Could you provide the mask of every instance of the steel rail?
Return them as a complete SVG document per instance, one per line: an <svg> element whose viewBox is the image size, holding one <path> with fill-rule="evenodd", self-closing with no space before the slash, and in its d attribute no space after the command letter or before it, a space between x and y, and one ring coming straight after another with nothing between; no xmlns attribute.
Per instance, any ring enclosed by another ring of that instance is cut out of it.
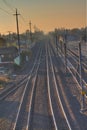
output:
<svg viewBox="0 0 87 130"><path fill-rule="evenodd" d="M24 97L26 93L27 87L28 89L28 84L32 75L32 73L34 69L37 64L37 59L40 52L40 51L39 49L37 56L37 57L32 68L30 72L30 76L29 74L28 79L25 87L24 90L20 103L17 114L14 125L12 129L12 130L16 130L18 119L23 102L24 98Z"/></svg>
<svg viewBox="0 0 87 130"><path fill-rule="evenodd" d="M74 79L78 85L78 87L77 87L81 94L82 88L80 84L75 76L72 71L73 70L75 71L75 72L78 76L80 79L80 74L78 72L68 59L67 58L67 63L71 65L72 66L72 70L71 70L69 66L67 66L68 71L71 73ZM59 53L58 54L63 64L65 65L64 58L64 53L63 55L58 47L58 51ZM84 79L82 79L83 84L87 89L87 84ZM86 94L85 97L86 98L87 98ZM56 52L55 48L54 49Z"/></svg>
<svg viewBox="0 0 87 130"><path fill-rule="evenodd" d="M48 60L47 47L46 45L46 60L47 72L47 82L48 92L49 102L51 111L54 124L55 128L55 130L59 130L58 129L56 121L53 110L51 97L50 90L50 86L49 81L50 83L49 78L49 73Z"/></svg>
<svg viewBox="0 0 87 130"><path fill-rule="evenodd" d="M3 100L4 99L12 93L21 87L21 85L22 85L27 81L29 76L31 72L31 70L29 73L25 75L21 80L20 78L20 81L14 85L13 86L17 85L17 86L12 88L12 86L4 90L0 93L0 100ZM37 53L35 60L36 58L37 60L38 55ZM36 64L36 59L35 62L34 64Z"/></svg>
<svg viewBox="0 0 87 130"><path fill-rule="evenodd" d="M59 48L58 49L59 54L58 52L58 54L60 58L64 65L65 65L65 60L64 62L65 58L63 52L62 54ZM68 59L67 58L67 62L75 72L80 78L80 75L76 69ZM68 71L69 69L71 73L72 72L72 73L74 77L75 79L76 77L74 75L72 71L72 70L70 70L69 66L67 64ZM82 81L85 86L87 84L83 78ZM79 86L81 90L81 87L78 81L77 81L79 85ZM54 49L56 52L55 48ZM78 79L76 79L76 80L77 80Z"/></svg>
<svg viewBox="0 0 87 130"><path fill-rule="evenodd" d="M78 59L76 59L72 57L77 63L78 61L76 60L80 60L78 58L80 57L74 52L70 49L67 50L71 53L71 55L76 57ZM87 71L87 66L84 62L82 58L82 64L85 68ZM78 62L78 64L79 64L79 63Z"/></svg>
<svg viewBox="0 0 87 130"><path fill-rule="evenodd" d="M35 86L37 77L38 71L40 64L41 57L42 53L42 49L39 57L39 62L38 62L35 74L34 82L33 83L35 84L33 84L30 98L30 101L28 113L28 118L26 128L26 130L29 130L30 129L30 125L31 115L32 106L33 102L33 98L35 93L34 94L35 90Z"/></svg>
<svg viewBox="0 0 87 130"><path fill-rule="evenodd" d="M22 85L28 80L26 79L23 81L15 87L11 88L10 88L9 92L8 90L1 94L0 95L0 101L5 99L6 98L15 91L19 89L21 86Z"/></svg>
<svg viewBox="0 0 87 130"><path fill-rule="evenodd" d="M66 122L68 126L69 130L72 130L71 126L68 119L66 114L64 110L64 109L60 96L59 91L57 86L57 82L56 79L53 65L51 55L49 50L50 61L52 69L53 77L54 81L57 94L57 97L60 103L61 108L65 118Z"/></svg>
<svg viewBox="0 0 87 130"><path fill-rule="evenodd" d="M71 67L78 76L80 79L80 74L79 73L69 60L67 58L67 63L71 65L69 66L73 66ZM60 51L60 56L59 54L60 58L62 55L63 59L62 57L62 61L64 64L64 56ZM70 69L68 65L67 66L68 70L73 74L75 80L75 78L76 78L73 73L71 69ZM83 78L82 81L85 86L87 84ZM77 79L76 79L79 85L79 86L81 90L81 87Z"/></svg>

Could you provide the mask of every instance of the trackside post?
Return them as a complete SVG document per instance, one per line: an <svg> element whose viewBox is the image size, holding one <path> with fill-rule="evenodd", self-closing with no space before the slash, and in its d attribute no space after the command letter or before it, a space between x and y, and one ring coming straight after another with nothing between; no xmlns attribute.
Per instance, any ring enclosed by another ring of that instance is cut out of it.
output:
<svg viewBox="0 0 87 130"><path fill-rule="evenodd" d="M82 80L82 60L81 47L81 42L79 42L79 68L80 80L80 84L82 89L81 92L81 99L82 97L81 102L81 113L84 109L84 94L85 96L84 91Z"/></svg>

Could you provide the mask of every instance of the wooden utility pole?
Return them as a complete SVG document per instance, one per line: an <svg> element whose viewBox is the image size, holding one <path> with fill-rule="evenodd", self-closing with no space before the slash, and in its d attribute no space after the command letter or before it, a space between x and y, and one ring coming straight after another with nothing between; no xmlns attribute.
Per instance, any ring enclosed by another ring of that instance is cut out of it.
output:
<svg viewBox="0 0 87 130"><path fill-rule="evenodd" d="M18 19L18 15L21 15L19 14L18 13L16 8L16 14L13 14L16 16L16 20L17 30L17 36L18 40L19 52L19 58L20 56L20 41L19 32L19 28Z"/></svg>
<svg viewBox="0 0 87 130"><path fill-rule="evenodd" d="M64 47L65 59L65 67L67 73L67 31L65 29L64 41Z"/></svg>
<svg viewBox="0 0 87 130"><path fill-rule="evenodd" d="M56 33L56 44L57 54L58 52L58 37Z"/></svg>
<svg viewBox="0 0 87 130"><path fill-rule="evenodd" d="M9 43L11 43L11 31L8 31L9 35L8 33L9 36L8 41L9 39Z"/></svg>
<svg viewBox="0 0 87 130"><path fill-rule="evenodd" d="M31 26L32 24L30 20L29 25L30 35L30 39L32 42L32 31Z"/></svg>

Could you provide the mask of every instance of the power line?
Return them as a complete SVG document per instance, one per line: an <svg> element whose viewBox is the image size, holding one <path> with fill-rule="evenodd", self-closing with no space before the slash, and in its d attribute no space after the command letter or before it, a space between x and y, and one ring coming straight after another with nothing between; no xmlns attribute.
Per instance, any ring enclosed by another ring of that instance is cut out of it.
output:
<svg viewBox="0 0 87 130"><path fill-rule="evenodd" d="M26 23L25 19L24 19L23 15L20 15L20 16L24 23Z"/></svg>
<svg viewBox="0 0 87 130"><path fill-rule="evenodd" d="M27 22L22 14L20 16L23 22L26 23L27 23ZM20 14L20 10L18 8L18 10Z"/></svg>
<svg viewBox="0 0 87 130"><path fill-rule="evenodd" d="M23 21L25 25L27 24L27 22L22 14L20 14L20 17L22 21ZM20 10L18 9L19 14L20 12ZM28 26L26 26L26 27L27 27Z"/></svg>
<svg viewBox="0 0 87 130"><path fill-rule="evenodd" d="M11 5L10 3L8 3L8 1L5 0L2 0L4 4L6 5L7 7L9 7L10 9L13 12L15 8L15 7ZM27 28L27 22L23 16L23 15L20 15L20 17L22 20L24 22ZM4 11L5 13L7 13L7 14L11 14L11 13L9 13L8 11L0 7L1 10ZM31 33L30 34L31 35ZM20 11L19 12L20 12ZM16 15L16 14L15 14ZM30 26L31 26L31 25ZM30 27L31 28L31 27ZM31 30L31 29L30 30ZM31 32L31 31L30 31Z"/></svg>
<svg viewBox="0 0 87 130"><path fill-rule="evenodd" d="M6 13L11 15L11 13L10 13L6 10L0 7L0 9Z"/></svg>
<svg viewBox="0 0 87 130"><path fill-rule="evenodd" d="M20 28L20 32L24 32L22 33L26 32L27 29L28 31L28 25L23 22L20 16L20 26L19 24Z"/></svg>
<svg viewBox="0 0 87 130"><path fill-rule="evenodd" d="M10 11L14 11L15 7L13 6L5 0L2 0L6 6L7 6L12 10ZM23 21L26 25L27 24L27 22L23 16L24 15L20 15L20 17ZM19 9L18 10L20 13ZM13 10L13 8L14 8L14 9ZM27 27L28 26L26 26L26 27Z"/></svg>
<svg viewBox="0 0 87 130"><path fill-rule="evenodd" d="M12 6L12 5L10 5L10 3L7 2L6 0L2 0L5 5L8 6L11 9L11 11L14 11L15 7ZM13 8L14 8L14 9Z"/></svg>
<svg viewBox="0 0 87 130"><path fill-rule="evenodd" d="M27 20L25 18L22 14L20 14L20 18L22 21L21 25L23 23L26 29L25 30L28 28ZM20 12L20 10L18 9L19 14ZM21 22L21 21L20 20L20 22ZM22 27L23 27L23 26L22 25Z"/></svg>

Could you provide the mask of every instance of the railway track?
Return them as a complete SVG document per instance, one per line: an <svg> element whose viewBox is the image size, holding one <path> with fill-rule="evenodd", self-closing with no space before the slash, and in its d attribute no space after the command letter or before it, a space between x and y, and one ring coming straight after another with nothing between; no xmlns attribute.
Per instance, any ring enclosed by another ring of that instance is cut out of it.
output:
<svg viewBox="0 0 87 130"><path fill-rule="evenodd" d="M16 91L24 84L27 82L28 78L31 73L31 71L30 71L24 76L22 76L24 77L19 80L18 79L18 83L17 81L13 86L9 86L7 89L3 90L0 94L0 101L3 100L10 95ZM39 51L36 56L34 64L36 64L37 59L39 54ZM23 71L24 71L24 70L23 69Z"/></svg>
<svg viewBox="0 0 87 130"><path fill-rule="evenodd" d="M22 95L24 90L25 90L25 88L29 79L29 77L32 72L31 72L37 63L38 57L40 52L39 51L40 51L40 47L39 47L38 52L35 58L34 57L35 60L31 71L29 72L28 73L20 82L19 80L19 84L16 85L18 86L13 87L15 88L10 87L2 92L0 96L0 102L2 105L3 107L3 105L6 106L4 105L5 103L3 102L7 102L8 105L9 102L9 107L7 106L5 107L7 108L9 108L9 111L11 107L12 110L13 109L12 105L13 106L14 106L14 109L14 110L18 109L18 105L15 105L15 101L16 103L17 101L17 100L21 100L19 99L20 93ZM8 119L4 119L1 120L2 123L0 123L0 127L1 129L0 130L2 130L2 127L3 129L4 130L12 129L10 130L12 130L13 126L13 123L12 122L14 121L10 122L12 121L8 121L9 118L8 116ZM13 101L14 103L14 105L11 104L13 103L11 102L10 104L9 100ZM16 93L19 93L19 94L18 98L17 98L16 94L17 95ZM6 120L7 120L8 124L6 128ZM3 128L1 124L5 124L4 125ZM15 115L13 114L14 115L14 119L11 119L14 120L15 119ZM10 110L8 113L9 113L9 115L10 117ZM16 112L18 111L12 111L14 112L12 113ZM21 92L22 90L22 94ZM21 102L19 101L17 102ZM6 114L6 111L5 112Z"/></svg>
<svg viewBox="0 0 87 130"><path fill-rule="evenodd" d="M70 57L71 58L75 61L78 66L79 64L79 58L78 54L73 51L69 49L68 50L68 54ZM82 60L82 67L87 70L87 66L84 60ZM86 60L86 59L85 58L85 60Z"/></svg>
<svg viewBox="0 0 87 130"><path fill-rule="evenodd" d="M63 106L61 100L58 88L59 85L58 85L56 80L54 66L52 60L52 56L53 56L50 51L51 51L49 48L49 53L48 51L49 55L50 65L48 65L52 67L51 68L52 75L50 78L51 73L49 74L49 78L48 78L50 82L48 84L49 96L50 94L49 98L50 96L49 100L52 100L50 102L52 110L54 123L55 125L55 129L58 130L67 129L68 130L72 130L72 129L69 122L67 117ZM52 80L53 78L53 82L51 82ZM58 117L59 115L59 119ZM59 114L60 113L62 114Z"/></svg>
<svg viewBox="0 0 87 130"><path fill-rule="evenodd" d="M67 64L65 65L67 69L71 72L77 82L78 82L80 90L82 89L80 85L80 80L79 67L79 58L77 58L78 56L76 53L74 54L75 53L70 50L69 51L68 49L69 53L67 53L67 57L66 58ZM87 81L86 76L86 70L85 72L87 65L86 64L82 62L82 80L83 86L86 86L86 79ZM64 65L65 63L65 56L63 52L61 52L60 48L58 48L58 52L57 53L60 57L63 63Z"/></svg>
<svg viewBox="0 0 87 130"><path fill-rule="evenodd" d="M59 82L60 85L59 90L63 104L63 105L67 107L64 107L66 111L70 113L66 113L68 114L68 118L72 127L72 129L81 130L83 130L87 128L86 124L85 126L86 120L86 118L85 120L81 114L82 114L82 113L80 113L82 100L81 97L82 99L81 90L82 88L81 87L76 79L76 78L73 74L69 67L67 65L67 70L66 74L64 71L65 69L64 65L65 66L64 58L60 51L60 49L58 53L56 53L55 48L54 49L51 45L52 50L54 50L54 55L56 56L52 56L56 58L53 58L53 62L55 65L54 70L55 68L55 74L57 75L59 73L60 77L58 76L56 77ZM62 61L60 67L61 65L60 70L58 73L58 68L60 61ZM85 97L85 108L84 110L87 108L87 100ZM85 111L83 113L86 116L87 116L87 111ZM65 77L64 79L62 75L65 75ZM74 105L75 103L75 107Z"/></svg>
<svg viewBox="0 0 87 130"><path fill-rule="evenodd" d="M21 81L22 82L20 82L15 86L14 84L13 88L11 85L8 89L4 90L1 94L0 92L0 101L4 100L6 98L19 89L22 85L26 83L27 79L28 76L27 75L25 79L24 77Z"/></svg>
<svg viewBox="0 0 87 130"><path fill-rule="evenodd" d="M68 85L67 84L65 81L65 79L61 76L64 75L65 75L64 69L63 68L64 68L64 64L61 64L60 59L61 61L61 57L56 55L56 54L53 48L52 47L51 45L51 50L53 54L53 56L56 58L52 58L53 64L54 62L54 72L57 84L58 84L58 87L57 87L59 95L61 96L59 97L63 106L66 118L66 121L67 119L70 127L69 129L70 129L74 130L72 129L78 130L76 129L80 130L80 128L76 118L73 112L71 106L70 108L70 103L67 97L68 97L69 94L67 93L66 95L66 89L65 91L64 86ZM60 68L59 71L57 66L62 66L60 67L58 68ZM62 68L62 71L61 69Z"/></svg>
<svg viewBox="0 0 87 130"><path fill-rule="evenodd" d="M80 80L79 67L79 58L77 54L75 53L74 55L74 52L70 50L69 49L69 53L68 54L70 58L67 57L67 63L68 61L71 65L73 69L71 71L68 65L68 68L72 73L75 77L79 84L80 84ZM87 66L82 60L82 82L83 86L86 86L87 78L86 79L87 70Z"/></svg>
<svg viewBox="0 0 87 130"><path fill-rule="evenodd" d="M56 87L54 90L53 85L54 87L56 83L52 65L52 63L50 55L48 51L48 49L46 49L46 65L45 65L47 68L47 75L45 78L46 79L47 76L47 81L48 82L44 85L49 87L46 88L45 86L43 89L45 92L45 94L43 94L42 87L44 86L42 85L39 86L40 82L42 82L39 76L39 74L40 73L41 76L40 68L38 69L39 73L36 73L38 74L35 86L34 94L32 98L32 109L30 106L31 112L29 115L30 118L28 119L30 123L30 125L28 122L27 129L34 130L48 129L53 130L58 130L67 129L71 130L71 128L66 117L62 106L59 100L59 96L57 94L59 93L56 93ZM48 106L50 110L50 113L47 111L49 111L47 107ZM46 103L47 106L43 105ZM50 118L49 119L49 114L50 114ZM61 106L62 107L62 111L61 108ZM42 66L41 64L40 67ZM45 102L48 101L47 103ZM47 115L46 117L44 116ZM50 105L47 105L48 104Z"/></svg>
<svg viewBox="0 0 87 130"><path fill-rule="evenodd" d="M35 90L34 96L32 102L33 102L32 105L31 115L29 127L30 130L39 130L43 129L48 130L55 130L54 127L53 121L52 119L52 115L50 109L48 97L47 85L46 72L46 60L45 53L45 49L44 47L43 53L41 57L41 59L42 59L38 70L37 79L35 86L36 87Z"/></svg>
<svg viewBox="0 0 87 130"><path fill-rule="evenodd" d="M25 129L27 130L28 129L29 117L32 105L31 107L31 105L33 96L34 88L36 80L38 68L39 66L38 62L40 62L40 56L39 58L35 63L33 67L29 76L28 77L27 83L24 90L21 100L17 114L15 122L13 125L13 126L12 130L18 130L16 129L20 130ZM31 82L31 78L34 76L33 80L32 81L34 82ZM41 55L41 52L39 52L39 55ZM31 85L32 83L32 87Z"/></svg>
<svg viewBox="0 0 87 130"><path fill-rule="evenodd" d="M38 60L38 64L35 67L33 71L32 69L32 78L29 78L29 80L24 91L24 92L20 105L17 116L13 129L14 130L34 130L44 129L57 130L61 130L66 128L68 130L68 129L71 130L71 128L69 125L68 121L65 116L63 108L60 102L59 99L58 93L56 93L56 89L58 88L53 89L55 88L51 87L55 85L57 87L57 86L53 69L53 67L51 59L50 53L48 50L47 52L48 48L46 51L46 58L44 58L45 66L47 66L47 82L46 82L42 84L42 81L46 81L41 78L41 70L43 70L43 57L42 59L43 55L41 51L40 56ZM44 68L45 72L45 78L43 73L43 78L46 79L46 67ZM44 87L43 84L46 84L44 85L49 87ZM49 80L52 81L50 84ZM43 93L43 92L44 89L45 93ZM43 105L46 104L46 107ZM31 85L31 81L32 82L32 86ZM43 90L42 91L42 86L43 88ZM31 87L29 87L27 86L31 86ZM61 106L62 107L62 111L61 108ZM39 84L41 83L42 85ZM47 109L49 108L50 110ZM56 105L56 109L55 107ZM61 121L61 125L60 123Z"/></svg>
<svg viewBox="0 0 87 130"><path fill-rule="evenodd" d="M67 93L66 88L64 88L65 84L67 85L63 75L63 79L65 83L66 84L62 83L62 74L65 74L64 69L63 70L65 64L64 61L64 57L59 50L58 54L57 54L51 44L48 44L48 41L46 44L42 44L40 50L41 51L38 51L37 57L33 66L31 70L23 79L17 86L17 88L8 91L8 92L2 94L1 97L1 101L10 97L13 95L13 92L16 96L15 92L18 90L19 91L21 87L23 87L23 91L19 104L18 108L15 114L17 115L15 117L11 124L6 130L54 130L74 130L72 129L79 130L83 130L79 123L78 124L78 120L74 114L72 107L71 109L71 104L69 99L67 99L71 96L72 92L70 88L70 94ZM78 98L79 96L80 98L79 92L77 88L78 87L76 83L76 87L72 87L76 95L80 103L80 101ZM6 122L3 118L1 121L1 125L2 124ZM67 79L69 78L64 77ZM7 122L8 124L10 123L8 122ZM59 65L58 63L59 61Z"/></svg>

